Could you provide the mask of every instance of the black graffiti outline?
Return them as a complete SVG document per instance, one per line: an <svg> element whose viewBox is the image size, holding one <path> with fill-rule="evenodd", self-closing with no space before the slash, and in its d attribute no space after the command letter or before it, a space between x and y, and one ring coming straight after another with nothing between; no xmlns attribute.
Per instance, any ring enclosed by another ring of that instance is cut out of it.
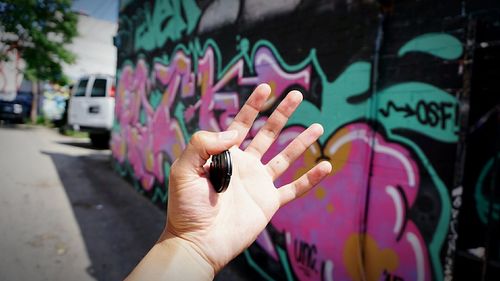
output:
<svg viewBox="0 0 500 281"><path fill-rule="evenodd" d="M393 101L389 101L384 110L384 108L379 109L379 111L383 117L388 117L392 111L405 113L404 118L415 117L418 122L423 125L428 125L432 127L436 127L440 124L441 129L446 129L447 124L448 120L454 121L455 123L457 122L456 118L458 109L455 105L455 112L452 114L447 111L448 108L453 108L453 104L450 102L445 102L443 101L439 102L431 101L419 100L413 109L408 103L402 106L396 105Z"/></svg>
<svg viewBox="0 0 500 281"><path fill-rule="evenodd" d="M396 240L398 243L401 239L404 233L408 220L408 215L409 205L408 200L402 186L398 185L397 184L396 188L398 192L399 192L403 202L403 207L405 211L405 217L403 221L403 224L397 236Z"/></svg>
<svg viewBox="0 0 500 281"><path fill-rule="evenodd" d="M299 265L301 270L309 277L311 269L314 273L318 273L316 266L317 262L316 255L318 254L318 250L315 244L311 244L305 241L299 239L295 239L294 244L294 255L295 259Z"/></svg>

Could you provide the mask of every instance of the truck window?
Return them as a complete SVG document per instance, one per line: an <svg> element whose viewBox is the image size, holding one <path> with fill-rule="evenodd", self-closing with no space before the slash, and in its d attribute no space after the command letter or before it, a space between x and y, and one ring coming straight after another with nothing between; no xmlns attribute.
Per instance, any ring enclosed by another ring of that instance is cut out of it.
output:
<svg viewBox="0 0 500 281"><path fill-rule="evenodd" d="M92 88L91 95L91 97L105 97L106 95L106 84L107 80L105 79L95 79L94 84Z"/></svg>
<svg viewBox="0 0 500 281"><path fill-rule="evenodd" d="M83 79L79 81L77 88L74 94L74 96L78 97L79 96L85 96L86 88L88 83L88 79Z"/></svg>

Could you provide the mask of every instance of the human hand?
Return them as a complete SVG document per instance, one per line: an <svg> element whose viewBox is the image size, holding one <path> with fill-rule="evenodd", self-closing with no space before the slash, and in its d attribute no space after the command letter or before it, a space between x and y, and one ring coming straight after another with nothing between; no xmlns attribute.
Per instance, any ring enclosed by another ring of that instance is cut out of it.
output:
<svg viewBox="0 0 500 281"><path fill-rule="evenodd" d="M318 124L314 124L305 130L282 151L266 164L261 162L261 158L276 139L290 116L302 101L302 93L293 90L287 95L244 151L239 148L271 91L269 85L263 84L257 87L235 118L227 131L218 133L204 131L196 132L184 151L171 167L167 211L167 224L159 243L173 239L185 247L193 250L214 269L213 275L251 244L265 227L278 209L308 191L330 173L332 168L329 162L325 161L319 163L305 174L293 182L278 188L273 183L302 153L322 135L324 129ZM216 193L209 180L209 157L228 149L230 150L233 168L230 184L224 193Z"/></svg>

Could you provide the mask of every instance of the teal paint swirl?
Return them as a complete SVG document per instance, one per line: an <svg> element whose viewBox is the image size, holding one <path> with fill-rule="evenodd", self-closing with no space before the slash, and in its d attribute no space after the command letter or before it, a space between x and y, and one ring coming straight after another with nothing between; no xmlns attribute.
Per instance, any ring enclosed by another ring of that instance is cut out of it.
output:
<svg viewBox="0 0 500 281"><path fill-rule="evenodd" d="M458 59L462 54L463 50L462 43L455 37L451 35L444 33L428 33L416 37L406 43L398 52L398 56L401 57L410 52L420 52L425 53L447 60L451 60Z"/></svg>

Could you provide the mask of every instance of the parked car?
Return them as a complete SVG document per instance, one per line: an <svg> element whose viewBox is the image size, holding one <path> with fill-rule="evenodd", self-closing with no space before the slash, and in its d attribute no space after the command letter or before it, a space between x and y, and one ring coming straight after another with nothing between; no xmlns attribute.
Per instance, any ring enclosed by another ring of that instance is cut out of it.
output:
<svg viewBox="0 0 500 281"><path fill-rule="evenodd" d="M73 90L74 84L70 84L69 87L69 93L70 93L69 97L65 100L64 109L62 114L61 119L60 119L53 121L55 127L59 128L59 132L62 134L64 134L68 128L68 115L69 103Z"/></svg>
<svg viewBox="0 0 500 281"><path fill-rule="evenodd" d="M113 76L109 75L94 74L86 76L80 78L73 89L69 104L68 115L68 123L74 130L88 132L91 142L94 146L101 147L108 146L110 137L110 132L113 124L115 99L115 80Z"/></svg>
<svg viewBox="0 0 500 281"><path fill-rule="evenodd" d="M4 100L0 99L0 120L3 120L16 123L23 123L25 119L29 118L30 114L33 97L31 92L19 91L12 100Z"/></svg>

